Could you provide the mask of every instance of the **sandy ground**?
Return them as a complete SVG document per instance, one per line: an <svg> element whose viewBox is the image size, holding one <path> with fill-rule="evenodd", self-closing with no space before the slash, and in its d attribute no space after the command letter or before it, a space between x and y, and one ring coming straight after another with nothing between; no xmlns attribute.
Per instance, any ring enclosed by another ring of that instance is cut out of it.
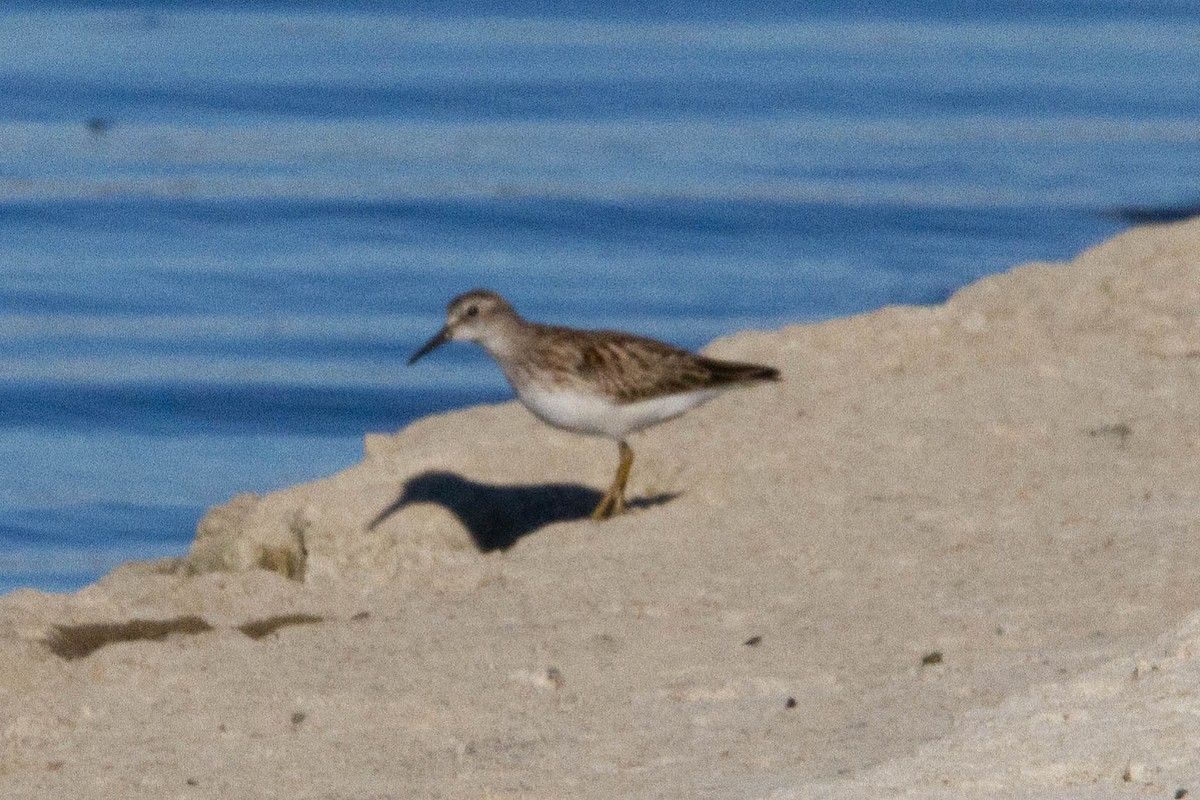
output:
<svg viewBox="0 0 1200 800"><path fill-rule="evenodd" d="M425 419L394 435L369 435L363 463L336 476L263 497L242 496L208 514L187 560L129 565L73 596L17 591L0 602L0 795L4 798L572 798L1151 797L1200 796L1200 392L1200 222L1130 231L1066 264L1031 264L964 289L942 307L889 309L848 320L742 334L712 344L710 354L777 365L785 382L728 396L634 439L633 513L603 524L584 519L615 467L615 446L546 429L513 403Z"/></svg>

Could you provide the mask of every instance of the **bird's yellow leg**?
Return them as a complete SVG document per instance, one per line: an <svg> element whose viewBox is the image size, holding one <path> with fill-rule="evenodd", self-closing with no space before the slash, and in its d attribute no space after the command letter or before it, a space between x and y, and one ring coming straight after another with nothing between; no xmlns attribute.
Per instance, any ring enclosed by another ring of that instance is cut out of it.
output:
<svg viewBox="0 0 1200 800"><path fill-rule="evenodd" d="M623 439L619 444L620 462L613 483L591 515L594 520L602 520L607 519L616 514L622 513L626 509L625 490L633 462L633 450Z"/></svg>
<svg viewBox="0 0 1200 800"><path fill-rule="evenodd" d="M616 477L613 487L615 491L615 506L613 510L614 514L621 513L626 509L625 490L631 470L634 458L633 450L623 439L619 444L620 460Z"/></svg>

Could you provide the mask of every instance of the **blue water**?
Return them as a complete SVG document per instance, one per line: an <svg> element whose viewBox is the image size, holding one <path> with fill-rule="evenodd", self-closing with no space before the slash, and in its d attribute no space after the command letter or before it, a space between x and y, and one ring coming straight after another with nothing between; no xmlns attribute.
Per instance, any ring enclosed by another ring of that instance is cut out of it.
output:
<svg viewBox="0 0 1200 800"><path fill-rule="evenodd" d="M624 327L693 347L739 329L831 318L894 303L937 303L960 285L1028 259L1063 259L1138 220L1182 216L1200 200L1200 23L1190 2L918 3L547 3L457 3L367 3L6 3L0 17L0 401L0 592L24 585L60 591L88 583L121 560L184 553L202 511L242 491L262 492L325 475L357 462L364 432L396 430L417 416L508 396L500 373L470 347L446 348L414 370L402 362L436 328L449 297L478 285L502 291L530 318L585 326Z"/></svg>

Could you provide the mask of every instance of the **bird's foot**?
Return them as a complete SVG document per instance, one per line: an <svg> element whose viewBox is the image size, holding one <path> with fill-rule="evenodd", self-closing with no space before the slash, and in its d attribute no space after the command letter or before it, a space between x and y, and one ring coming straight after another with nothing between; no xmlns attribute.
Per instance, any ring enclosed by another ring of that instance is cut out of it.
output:
<svg viewBox="0 0 1200 800"><path fill-rule="evenodd" d="M590 515L592 519L598 521L606 520L618 514L623 513L626 509L626 503L623 493L614 492L610 490L602 499Z"/></svg>

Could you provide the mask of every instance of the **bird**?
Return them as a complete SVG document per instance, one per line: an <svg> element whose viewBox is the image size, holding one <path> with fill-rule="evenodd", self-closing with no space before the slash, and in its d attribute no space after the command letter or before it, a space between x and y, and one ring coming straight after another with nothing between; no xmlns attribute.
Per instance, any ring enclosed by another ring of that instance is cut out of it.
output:
<svg viewBox="0 0 1200 800"><path fill-rule="evenodd" d="M445 325L409 358L409 367L449 341L464 341L478 343L500 367L520 402L537 418L553 427L585 435L605 437L617 442L619 461L613 482L590 516L602 521L627 510L625 491L635 455L626 439L632 434L674 418L734 388L780 381L780 371L770 366L713 359L658 340L619 331L579 329L531 322L520 316L509 302L493 291L478 288L455 297L447 306Z"/></svg>

